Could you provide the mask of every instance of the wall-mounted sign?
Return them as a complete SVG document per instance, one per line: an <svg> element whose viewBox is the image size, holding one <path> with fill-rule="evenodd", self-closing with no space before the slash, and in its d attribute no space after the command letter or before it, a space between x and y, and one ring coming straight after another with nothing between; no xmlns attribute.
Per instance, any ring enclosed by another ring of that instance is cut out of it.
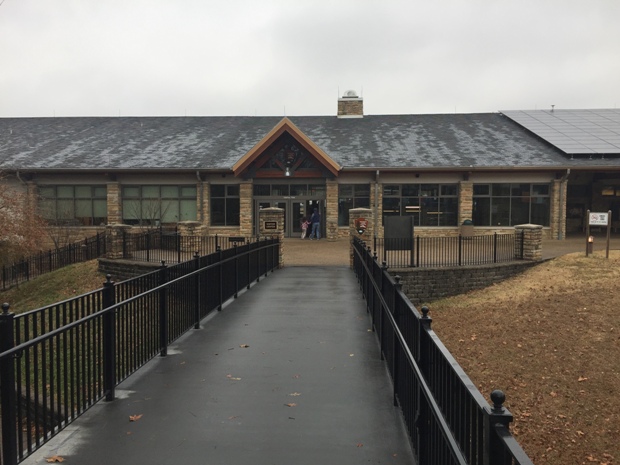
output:
<svg viewBox="0 0 620 465"><path fill-rule="evenodd" d="M267 230L277 230L277 221L265 221L264 224L264 229Z"/></svg>
<svg viewBox="0 0 620 465"><path fill-rule="evenodd" d="M354 223L356 231L361 235L365 232L368 226L368 220L364 218L360 217L360 218L355 219L355 223Z"/></svg>
<svg viewBox="0 0 620 465"><path fill-rule="evenodd" d="M608 213L590 212L589 215L589 225L602 226L607 226L608 224Z"/></svg>

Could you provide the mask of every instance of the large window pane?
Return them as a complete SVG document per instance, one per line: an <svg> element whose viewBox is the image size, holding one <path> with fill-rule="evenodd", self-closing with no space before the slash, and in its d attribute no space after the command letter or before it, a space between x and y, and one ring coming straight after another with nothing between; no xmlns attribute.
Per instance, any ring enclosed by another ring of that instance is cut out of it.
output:
<svg viewBox="0 0 620 465"><path fill-rule="evenodd" d="M175 223L179 221L179 204L178 200L162 200L161 205L161 223Z"/></svg>
<svg viewBox="0 0 620 465"><path fill-rule="evenodd" d="M216 226L225 226L226 213L225 210L226 203L224 198L215 198L211 200L210 213L211 211L211 225Z"/></svg>
<svg viewBox="0 0 620 465"><path fill-rule="evenodd" d="M196 200L181 200L180 205L179 221L195 221L197 218L197 204Z"/></svg>
<svg viewBox="0 0 620 465"><path fill-rule="evenodd" d="M440 219L440 226L456 226L458 221L458 202L456 198L449 197L445 197L440 199L440 208L441 212Z"/></svg>
<svg viewBox="0 0 620 465"><path fill-rule="evenodd" d="M491 226L510 226L510 198L504 198L501 197L497 198L493 198L491 207Z"/></svg>
<svg viewBox="0 0 620 465"><path fill-rule="evenodd" d="M529 205L530 207L529 197L513 197L511 205L511 221L510 225L514 226L516 225L529 223Z"/></svg>
<svg viewBox="0 0 620 465"><path fill-rule="evenodd" d="M491 206L491 201L490 197L482 197L478 198L474 198L473 201L473 218L472 218L474 225L481 226L489 226L490 224L491 214L490 210Z"/></svg>
<svg viewBox="0 0 620 465"><path fill-rule="evenodd" d="M549 197L539 197L532 199L531 212L531 223L540 225L545 226L549 226L550 222L550 201Z"/></svg>
<svg viewBox="0 0 620 465"><path fill-rule="evenodd" d="M474 204L473 219L475 225L486 226L514 226L519 224L532 223L549 226L549 184L540 184L518 183L511 184L505 183L474 185L474 195L473 200Z"/></svg>
<svg viewBox="0 0 620 465"><path fill-rule="evenodd" d="M226 224L230 226L231 225L239 226L240 222L240 202L238 198L227 198L226 201Z"/></svg>

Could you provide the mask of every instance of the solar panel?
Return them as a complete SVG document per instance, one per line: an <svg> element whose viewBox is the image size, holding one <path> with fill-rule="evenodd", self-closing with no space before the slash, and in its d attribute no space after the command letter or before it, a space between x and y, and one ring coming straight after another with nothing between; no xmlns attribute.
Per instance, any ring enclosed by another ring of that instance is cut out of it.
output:
<svg viewBox="0 0 620 465"><path fill-rule="evenodd" d="M582 110L556 110L550 111L545 110L503 111L501 113L558 148L567 154L615 154L620 155L620 109Z"/></svg>

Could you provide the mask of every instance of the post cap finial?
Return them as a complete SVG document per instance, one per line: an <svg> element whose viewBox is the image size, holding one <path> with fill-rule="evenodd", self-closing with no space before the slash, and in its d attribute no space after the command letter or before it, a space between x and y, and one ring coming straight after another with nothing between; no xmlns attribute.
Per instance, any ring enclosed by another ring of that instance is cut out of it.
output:
<svg viewBox="0 0 620 465"><path fill-rule="evenodd" d="M424 305L426 306L422 306L421 309L423 316L424 319L428 319L429 318L428 315L430 310L428 306Z"/></svg>
<svg viewBox="0 0 620 465"><path fill-rule="evenodd" d="M10 304L5 302L5 303L2 304L2 308L3 314L8 314L9 312Z"/></svg>
<svg viewBox="0 0 620 465"><path fill-rule="evenodd" d="M499 390L495 390L491 392L490 396L491 400L493 403L493 411L496 413L500 413L504 411L503 403L505 402L506 398L506 397L503 391Z"/></svg>

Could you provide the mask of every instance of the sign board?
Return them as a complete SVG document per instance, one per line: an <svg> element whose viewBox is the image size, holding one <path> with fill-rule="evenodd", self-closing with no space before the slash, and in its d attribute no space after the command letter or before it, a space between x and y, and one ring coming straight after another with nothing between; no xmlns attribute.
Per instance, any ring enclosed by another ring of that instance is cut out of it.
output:
<svg viewBox="0 0 620 465"><path fill-rule="evenodd" d="M413 250L414 220L414 216L384 216L384 244L385 250Z"/></svg>
<svg viewBox="0 0 620 465"><path fill-rule="evenodd" d="M277 221L265 221L264 224L264 229L267 230L277 230Z"/></svg>
<svg viewBox="0 0 620 465"><path fill-rule="evenodd" d="M608 213L590 212L589 215L589 225L602 226L607 226L608 224Z"/></svg>
<svg viewBox="0 0 620 465"><path fill-rule="evenodd" d="M366 230L368 226L368 220L364 218L360 217L360 218L355 219L355 228L358 233L358 234L362 235Z"/></svg>

